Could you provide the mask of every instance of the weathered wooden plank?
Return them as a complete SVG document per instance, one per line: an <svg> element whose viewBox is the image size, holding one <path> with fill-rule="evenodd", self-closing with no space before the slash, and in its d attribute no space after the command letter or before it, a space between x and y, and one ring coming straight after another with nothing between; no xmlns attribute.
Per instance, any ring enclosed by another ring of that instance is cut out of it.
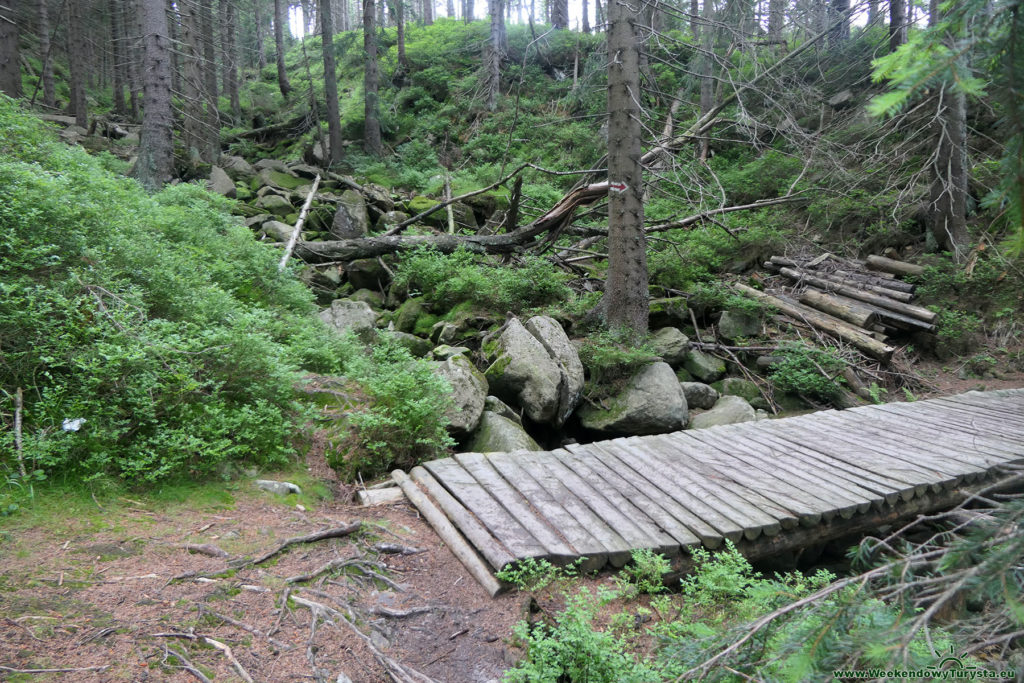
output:
<svg viewBox="0 0 1024 683"><path fill-rule="evenodd" d="M723 543L723 535L690 510L679 504L674 498L621 461L607 449L609 442L598 442L587 446L588 452L618 474L651 501L659 506L684 528L692 532L705 547L715 549Z"/></svg>
<svg viewBox="0 0 1024 683"><path fill-rule="evenodd" d="M912 488L912 495L922 495L932 489L933 484L938 485L940 478L898 459L877 454L858 445L829 429L819 419L829 410L814 414L818 419L813 421L801 420L803 416L787 420L782 429L800 438L811 447L821 449L816 444L823 441L827 444L826 449L837 457L857 464L865 469L875 471L890 478L902 481Z"/></svg>
<svg viewBox="0 0 1024 683"><path fill-rule="evenodd" d="M516 559L479 521L475 516L445 490L428 471L420 466L411 469L410 475L414 482L420 485L440 507L446 516L473 545L497 572Z"/></svg>
<svg viewBox="0 0 1024 683"><path fill-rule="evenodd" d="M484 455L477 453L461 453L454 456L455 460L479 482L535 538L540 542L552 559L559 561L571 561L577 555L565 540L549 522L536 512L528 500L512 487L490 463Z"/></svg>
<svg viewBox="0 0 1024 683"><path fill-rule="evenodd" d="M569 446L565 449L575 457L585 457L587 466L596 474L612 486L645 514L659 529L672 538L681 548L699 544L700 540L691 530L677 520L659 503L651 499L647 492L636 487L618 472L614 466L609 466L607 456L600 449L598 444L590 444L584 447L576 445Z"/></svg>
<svg viewBox="0 0 1024 683"><path fill-rule="evenodd" d="M746 486L774 500L785 501L788 508L798 515L800 524L810 527L820 522L823 516L828 520L841 508L848 510L851 515L858 507L844 495L832 491L821 482L810 478L791 466L786 457L774 454L768 449L751 445L746 439L749 428L745 430L734 425L714 430L695 430L689 435L721 451L728 453L740 463L738 475ZM864 502L865 509L870 506L870 502ZM711 462L717 465L718 459L714 458Z"/></svg>
<svg viewBox="0 0 1024 683"><path fill-rule="evenodd" d="M593 458L584 454L571 452L567 450L561 450L554 456L589 484L618 510L625 514L639 528L643 535L637 547L650 547L656 552L672 556L678 555L680 549L678 542L663 531L657 523L649 517L626 496L597 473L592 465L600 463Z"/></svg>
<svg viewBox="0 0 1024 683"><path fill-rule="evenodd" d="M576 497L582 501L602 520L625 540L631 549L645 548L655 550L661 548L662 544L659 539L651 538L631 517L632 505L621 509L606 499L602 493L573 470L563 459L569 453L560 449L546 454L545 464L552 472ZM637 510L637 517L641 516Z"/></svg>
<svg viewBox="0 0 1024 683"><path fill-rule="evenodd" d="M423 465L451 494L457 500L472 512L497 540L501 542L516 559L547 557L549 553L541 543L495 499L490 494L474 477L451 457L427 462Z"/></svg>
<svg viewBox="0 0 1024 683"><path fill-rule="evenodd" d="M913 442L906 442L894 434L882 434L883 440L872 439L870 435L879 436L878 432L870 426L870 416L865 416L854 413L848 415L824 416L819 423L825 431L830 433L839 439L866 451L875 453L884 458L888 458L899 466L905 468L909 467L918 472L929 482L934 492L960 484L964 477L961 466L945 461L937 460Z"/></svg>
<svg viewBox="0 0 1024 683"><path fill-rule="evenodd" d="M636 453L622 446L622 438L610 441L601 442L601 448L619 461L623 469L617 470L625 473L632 471L668 496L679 505L717 533L722 538L736 542L745 535L743 526L736 521L725 516L708 501L702 491L694 487L689 477L677 477L665 469L654 459L646 457L638 457ZM704 537L704 532L694 529L706 547L714 548Z"/></svg>
<svg viewBox="0 0 1024 683"><path fill-rule="evenodd" d="M623 567L631 558L631 545L584 502L573 493L563 482L559 463L554 463L556 467L549 467L554 461L549 453L541 452L515 453L520 465L539 482L578 522L600 541L607 551L607 561L614 567Z"/></svg>
<svg viewBox="0 0 1024 683"><path fill-rule="evenodd" d="M985 396L970 392L965 394L937 398L930 401L939 404L960 406L973 409L977 412L985 411L990 414L997 414L1002 415L1017 425L1024 424L1024 399L1019 396L1013 397L1000 397L998 401Z"/></svg>
<svg viewBox="0 0 1024 683"><path fill-rule="evenodd" d="M822 436L793 427L790 423L793 418L783 421L763 421L759 423L766 437L774 440L782 446L797 449L805 455L816 454L818 458L834 464L837 468L859 476L860 485L870 489L885 497L887 503L894 504L897 498L907 501L911 500L917 493L918 487L923 492L928 487L891 476L873 469L860 457L853 457L846 451L833 448L821 443Z"/></svg>
<svg viewBox="0 0 1024 683"><path fill-rule="evenodd" d="M914 420L915 424L927 426L929 432L928 441L921 440L920 447L932 452L935 457L958 463L966 473L972 473L977 476L986 476L990 468L1008 462L1013 458L1012 453L999 445L985 435L972 433L952 427L946 419L937 415L933 416L920 409L911 412L885 405L881 405L869 415L878 427L875 432L881 432L887 424L890 431L904 424L909 420ZM1018 457L1024 456L1024 447L1020 447ZM911 437L901 437L905 441Z"/></svg>
<svg viewBox="0 0 1024 683"><path fill-rule="evenodd" d="M741 537L755 538L762 533L766 523L778 525L776 521L753 515L728 503L717 490L717 484L688 471L678 463L678 458L667 457L653 441L654 437L642 437L643 446L639 448L633 439L618 439L605 444L621 461L659 486L685 507L693 511L727 538L736 543Z"/></svg>
<svg viewBox="0 0 1024 683"><path fill-rule="evenodd" d="M955 416L960 416L965 419L978 420L997 423L1001 433L1019 435L1024 431L1024 418L1005 412L993 410L991 406L975 405L959 402L947 401L939 398L926 403L936 410L942 410Z"/></svg>
<svg viewBox="0 0 1024 683"><path fill-rule="evenodd" d="M505 453L492 453L487 456L487 460L502 476L508 482L515 487L559 534L565 538L576 555L587 558L579 567L583 572L598 571L608 560L608 549L570 514L523 466L517 455Z"/></svg>
<svg viewBox="0 0 1024 683"><path fill-rule="evenodd" d="M698 472L716 473L736 484L719 486L721 494L733 494L737 499L729 501L733 506L753 517L758 513L787 530L801 524L801 518L807 518L807 524L819 523L822 515L785 488L775 488L766 495L761 491L765 481L751 475L745 463L734 455L734 451L721 450L713 444L701 441L696 435L704 429L690 433L679 432L661 435L659 441L664 444L671 457L681 457ZM770 535L776 532L764 531Z"/></svg>
<svg viewBox="0 0 1024 683"><path fill-rule="evenodd" d="M872 478L871 473L849 464L781 439L770 432L771 426L769 421L760 421L758 429L749 431L744 438L755 446L769 449L790 459L794 469L803 469L820 477L827 478L834 490L842 491L848 498L857 501L867 501L871 507L880 508L890 505L900 498L896 489L883 481L875 482ZM857 512L862 511L863 502L858 504ZM836 513L841 512L844 508L837 508ZM853 515L848 510L845 514Z"/></svg>
<svg viewBox="0 0 1024 683"><path fill-rule="evenodd" d="M919 425L928 425L928 435L934 435L937 429L943 433L959 435L963 440L968 440L980 450L1005 460L1014 460L1020 457L1022 450L1021 445L1024 441L1024 432L1009 428L1000 417L991 417L957 412L959 411L930 403L918 407L914 404L886 404L886 409L890 412L899 414Z"/></svg>
<svg viewBox="0 0 1024 683"><path fill-rule="evenodd" d="M394 480L450 549L470 573L492 598L502 590L502 585L491 573L474 549L420 488L402 470L396 470L391 474Z"/></svg>

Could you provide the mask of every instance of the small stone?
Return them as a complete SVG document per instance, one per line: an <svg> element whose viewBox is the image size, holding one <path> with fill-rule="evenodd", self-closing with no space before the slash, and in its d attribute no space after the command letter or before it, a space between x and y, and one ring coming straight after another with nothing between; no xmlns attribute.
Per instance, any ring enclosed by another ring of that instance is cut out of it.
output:
<svg viewBox="0 0 1024 683"><path fill-rule="evenodd" d="M494 413L514 422L521 425L522 421L522 417L509 406L498 398L494 396L486 396L484 411Z"/></svg>
<svg viewBox="0 0 1024 683"><path fill-rule="evenodd" d="M686 381L681 383L687 403L689 408L704 409L708 409L712 408L719 397L719 392L711 386L703 383Z"/></svg>
<svg viewBox="0 0 1024 683"><path fill-rule="evenodd" d="M230 198L236 198L237 191L234 183L225 170L215 165L211 167L210 176L207 184L207 188L214 193Z"/></svg>
<svg viewBox="0 0 1024 683"><path fill-rule="evenodd" d="M731 424L754 421L756 416L753 408L743 398L736 396L721 396L712 409L694 416L689 422L689 429L698 429Z"/></svg>
<svg viewBox="0 0 1024 683"><path fill-rule="evenodd" d="M683 363L684 368L694 377L699 380L706 383L712 382L718 379L725 374L726 369L725 362L716 357L698 350L691 350L686 353Z"/></svg>
<svg viewBox="0 0 1024 683"><path fill-rule="evenodd" d="M301 488L293 483L273 480L256 480L254 483L257 488L279 495L301 494Z"/></svg>

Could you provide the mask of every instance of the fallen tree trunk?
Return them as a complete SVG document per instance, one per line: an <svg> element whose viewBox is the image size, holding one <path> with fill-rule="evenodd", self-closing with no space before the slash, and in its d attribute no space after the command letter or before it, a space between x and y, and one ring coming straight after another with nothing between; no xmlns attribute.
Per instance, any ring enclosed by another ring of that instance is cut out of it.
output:
<svg viewBox="0 0 1024 683"><path fill-rule="evenodd" d="M885 257L874 255L869 255L866 260L866 264L873 269L898 275L921 275L925 269L921 266L891 259Z"/></svg>
<svg viewBox="0 0 1024 683"><path fill-rule="evenodd" d="M802 281L826 291L840 294L850 298L869 303L879 307L895 311L907 316L919 319L930 324L934 323L936 313L925 308L898 301L886 295L882 295L837 283L789 268L783 268L779 271L785 276L796 281Z"/></svg>
<svg viewBox="0 0 1024 683"><path fill-rule="evenodd" d="M819 330L849 343L871 357L888 362L894 353L894 348L871 337L867 332L853 327L834 317L795 303L789 302L739 283L734 283L734 287L744 295L772 306L794 319L802 321Z"/></svg>
<svg viewBox="0 0 1024 683"><path fill-rule="evenodd" d="M912 294L916 290L916 285L893 278L889 278L837 269L833 271L825 271L836 278L866 283L879 287Z"/></svg>
<svg viewBox="0 0 1024 683"><path fill-rule="evenodd" d="M779 271L787 277L796 281L811 284L819 288L828 290L842 287L852 290L867 292L883 297L887 297L899 302L907 303L913 298L912 294L897 291L862 283L855 283L834 277L827 273L821 272L812 273L806 270L794 268L783 267Z"/></svg>
<svg viewBox="0 0 1024 683"><path fill-rule="evenodd" d="M823 312L851 323L861 328L870 329L877 316L872 310L852 300L831 295L827 293L809 289L802 293L799 298L800 302Z"/></svg>

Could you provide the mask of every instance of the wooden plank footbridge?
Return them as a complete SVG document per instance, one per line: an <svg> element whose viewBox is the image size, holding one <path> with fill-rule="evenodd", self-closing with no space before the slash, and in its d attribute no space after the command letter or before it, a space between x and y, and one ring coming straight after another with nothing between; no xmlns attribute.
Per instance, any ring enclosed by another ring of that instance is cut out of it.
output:
<svg viewBox="0 0 1024 683"><path fill-rule="evenodd" d="M624 566L634 549L649 549L672 557L697 544L715 550L728 538L751 560L804 547L958 504L974 488L991 482L1006 468L1024 463L1024 388L967 394L908 403L878 405L660 435L614 439L545 452L465 453L433 461L393 476L420 511L492 595L501 589L491 572L525 558L544 558L558 565L582 558L585 570Z"/></svg>

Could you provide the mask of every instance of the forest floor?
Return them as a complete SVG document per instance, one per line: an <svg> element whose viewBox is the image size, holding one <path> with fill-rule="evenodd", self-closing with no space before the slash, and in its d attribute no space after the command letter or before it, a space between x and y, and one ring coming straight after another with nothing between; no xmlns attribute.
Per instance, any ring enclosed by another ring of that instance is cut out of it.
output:
<svg viewBox="0 0 1024 683"><path fill-rule="evenodd" d="M523 653L511 640L511 626L528 615L533 598L513 592L490 599L406 500L368 508L350 504L352 490L339 484L315 448L298 480L308 489L302 496L283 498L257 489L247 480L161 496L70 496L66 501L52 500L0 523L0 680L147 681L244 680L241 669L255 681L338 680L341 672L357 683L389 680L385 666L406 666L440 681L456 683L495 682ZM278 547L286 539L357 522L365 523L357 534L292 546L262 564L226 571L228 560L187 551L186 544L213 544L233 557L254 557ZM1024 373L1004 373L997 379L961 379L938 365L921 369L935 390L919 399L971 390L1024 387ZM286 579L343 559L360 559L392 585L358 571L330 571L304 583L290 584ZM13 672L18 670L79 669L46 675ZM171 578L188 573L209 573L212 578L193 577L175 581ZM608 575L580 580L587 583L612 583ZM205 638L231 648L232 659ZM394 554L399 547L421 551L413 554ZM331 608L314 614L312 602Z"/></svg>

